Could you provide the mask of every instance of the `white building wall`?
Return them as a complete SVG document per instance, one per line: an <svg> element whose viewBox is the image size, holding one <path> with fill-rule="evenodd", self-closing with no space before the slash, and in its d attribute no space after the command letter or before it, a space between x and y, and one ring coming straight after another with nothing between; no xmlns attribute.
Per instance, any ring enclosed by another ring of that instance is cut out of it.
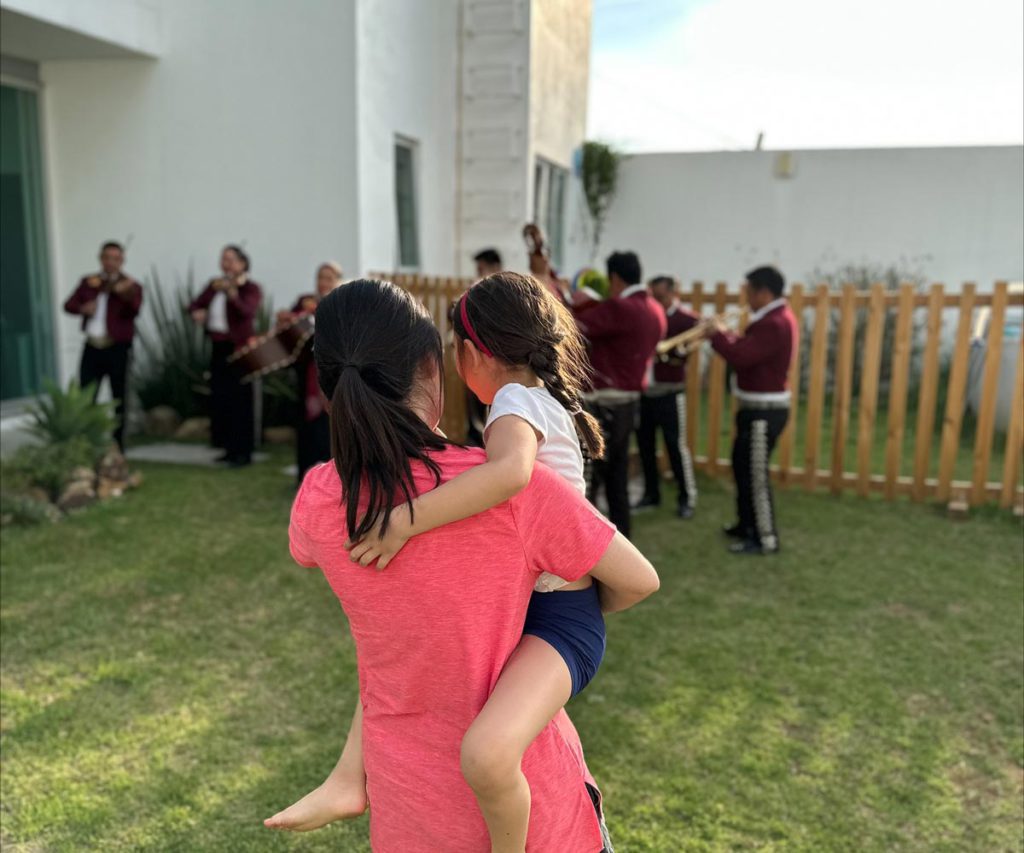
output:
<svg viewBox="0 0 1024 853"><path fill-rule="evenodd" d="M456 115L457 111L456 74L458 31L458 0L415 2L408 0L358 0L358 119L358 214L360 223L359 254L361 271L396 271L399 261L394 176L394 146L397 135L415 141L418 150L415 163L421 271L432 274L449 275L455 272Z"/></svg>
<svg viewBox="0 0 1024 853"><path fill-rule="evenodd" d="M611 208L602 246L602 256L615 249L635 249L640 255L646 274L673 273L687 280L739 282L750 267L767 262L776 263L791 281L806 280L815 269L835 270L848 264L897 265L953 287L969 280L988 290L996 280L1024 279L1024 150L1018 147L999 147L796 151L791 154L792 177L775 177L778 152L681 153L633 155L622 163L619 190Z"/></svg>
<svg viewBox="0 0 1024 853"><path fill-rule="evenodd" d="M591 10L590 0L464 0L461 48L461 129L459 213L460 274L473 273L472 255L485 247L497 248L509 269L527 270L527 257L522 235L523 226L533 219L534 164L538 155L570 171L585 134ZM586 241L579 182L573 177L567 192L564 255L566 272L575 269Z"/></svg>
<svg viewBox="0 0 1024 853"><path fill-rule="evenodd" d="M161 44L160 23L160 0L4 0L0 5L0 19L3 25L0 34L0 50L8 54L12 49L17 57L38 61L67 57L88 58L137 55L158 56Z"/></svg>
<svg viewBox="0 0 1024 853"><path fill-rule="evenodd" d="M525 269L526 257L521 232L528 219L531 164L529 157L530 76L530 0L465 0L462 13L460 55L460 128L458 208L459 216L459 272L463 275L474 274L472 256L483 248L496 247L509 269Z"/></svg>
<svg viewBox="0 0 1024 853"><path fill-rule="evenodd" d="M155 268L166 283L194 269L198 282L217 272L219 250L226 242L242 242L253 258L253 275L279 307L312 285L317 263L335 257L349 270L358 264L358 237L355 124L355 19L353 3L303 3L301 16L287 5L263 0L160 0L160 59L42 62L45 160L48 174L55 307L58 313L58 357L64 379L74 374L80 347L78 325L58 308L81 274L95 269L98 246L105 239L130 240L126 269L140 278Z"/></svg>
<svg viewBox="0 0 1024 853"><path fill-rule="evenodd" d="M579 176L574 173L575 154L582 146L586 133L591 22L591 0L537 0L531 7L530 85L530 170L538 156L570 171L570 181L567 192L562 274L571 275L582 266L589 263L589 220L586 214ZM529 209L533 210L533 183L531 179Z"/></svg>

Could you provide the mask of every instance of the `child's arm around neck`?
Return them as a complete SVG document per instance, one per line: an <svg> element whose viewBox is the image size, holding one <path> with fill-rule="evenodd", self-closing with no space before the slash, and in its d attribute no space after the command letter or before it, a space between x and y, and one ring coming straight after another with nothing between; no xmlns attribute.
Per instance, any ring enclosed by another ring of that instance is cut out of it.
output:
<svg viewBox="0 0 1024 853"><path fill-rule="evenodd" d="M391 560L410 538L441 526L470 517L500 504L518 494L530 481L541 437L531 424L516 415L510 414L495 419L487 428L486 437L487 461L466 471L435 489L418 497L411 503L396 508L392 515L387 533L381 538L378 529L350 548L351 559L366 566L376 560L378 569L384 569Z"/></svg>

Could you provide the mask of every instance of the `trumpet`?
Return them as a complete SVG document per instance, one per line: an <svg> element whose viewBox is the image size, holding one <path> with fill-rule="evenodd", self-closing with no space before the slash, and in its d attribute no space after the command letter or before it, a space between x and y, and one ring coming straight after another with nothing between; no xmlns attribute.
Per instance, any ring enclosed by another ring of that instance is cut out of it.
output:
<svg viewBox="0 0 1024 853"><path fill-rule="evenodd" d="M682 357L697 349L705 339L708 327L717 322L732 326L739 322L740 313L735 311L728 311L723 313L706 318L702 318L696 326L662 341L656 346L656 354L661 361L667 361L672 357Z"/></svg>

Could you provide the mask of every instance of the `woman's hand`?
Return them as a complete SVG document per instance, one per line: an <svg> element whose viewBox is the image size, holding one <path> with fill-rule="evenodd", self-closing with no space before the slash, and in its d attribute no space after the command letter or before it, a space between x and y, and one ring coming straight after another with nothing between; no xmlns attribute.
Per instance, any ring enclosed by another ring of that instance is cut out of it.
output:
<svg viewBox="0 0 1024 853"><path fill-rule="evenodd" d="M350 560L365 567L376 561L377 570L383 570L404 546L413 535L409 518L408 505L404 505L392 513L386 535L381 535L381 521L361 540L354 544L347 540L344 547L349 551Z"/></svg>

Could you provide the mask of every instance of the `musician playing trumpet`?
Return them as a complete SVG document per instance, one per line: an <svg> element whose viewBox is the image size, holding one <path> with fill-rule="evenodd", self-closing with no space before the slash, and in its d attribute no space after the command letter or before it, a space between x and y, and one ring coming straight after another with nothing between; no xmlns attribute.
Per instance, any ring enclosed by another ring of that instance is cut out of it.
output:
<svg viewBox="0 0 1024 853"><path fill-rule="evenodd" d="M222 250L220 262L222 275L211 280L188 309L194 321L205 329L212 342L210 392L211 444L225 452L217 461L226 462L229 467L243 467L250 464L255 441L253 385L243 383L229 364L229 359L236 349L247 343L254 333L254 321L263 296L260 286L248 277L250 265L249 256L237 245L228 245Z"/></svg>
<svg viewBox="0 0 1024 853"><path fill-rule="evenodd" d="M729 548L733 553L754 555L775 553L780 549L769 470L770 455L787 422L790 405L788 376L799 331L798 323L783 295L785 283L782 274L775 267L764 266L748 272L744 286L748 303L753 312L743 335L729 331L719 319L710 333L711 345L735 371L732 392L737 401L736 435L732 452L732 471L736 483L737 521L724 532L737 541Z"/></svg>
<svg viewBox="0 0 1024 853"><path fill-rule="evenodd" d="M697 490L692 459L687 442L685 378L686 373L687 349L685 343L668 350L654 360L648 385L641 395L639 427L637 434L645 486L643 495L634 508L640 510L660 505L660 474L658 469L656 447L658 430L662 432L673 475L678 488L677 516L683 519L692 518L697 500ZM671 276L664 275L653 278L648 284L650 295L664 308L667 321L666 340L693 329L699 329L700 319L698 315L682 306L678 293L678 282Z"/></svg>

